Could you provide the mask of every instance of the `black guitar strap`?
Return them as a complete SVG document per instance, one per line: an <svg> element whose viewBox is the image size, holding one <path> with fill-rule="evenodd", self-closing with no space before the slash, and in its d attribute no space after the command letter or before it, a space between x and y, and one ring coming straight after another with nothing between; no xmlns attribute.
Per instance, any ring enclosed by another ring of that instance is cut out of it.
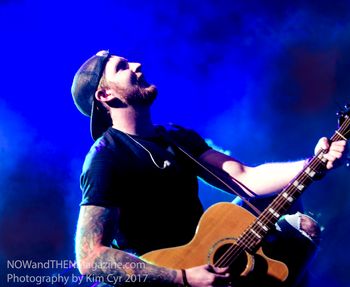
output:
<svg viewBox="0 0 350 287"><path fill-rule="evenodd" d="M241 198L243 202L249 206L256 215L260 215L261 211L250 202L243 195L248 193L246 191L254 195L257 195L246 186L238 180L230 176L230 183L229 183L209 167L204 163L201 162L197 159L174 139L167 133L163 133L164 137L168 141L172 144L187 157L203 170L211 177L213 177L217 181L224 187L228 189L231 193Z"/></svg>

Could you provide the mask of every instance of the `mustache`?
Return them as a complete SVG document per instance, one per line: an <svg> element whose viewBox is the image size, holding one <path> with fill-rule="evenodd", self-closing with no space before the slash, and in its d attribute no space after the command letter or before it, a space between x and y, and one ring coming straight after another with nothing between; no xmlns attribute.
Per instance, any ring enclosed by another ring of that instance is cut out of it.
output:
<svg viewBox="0 0 350 287"><path fill-rule="evenodd" d="M151 84L145 79L144 74L141 74L139 78L138 77L137 82L140 87L146 88L152 86L155 86Z"/></svg>

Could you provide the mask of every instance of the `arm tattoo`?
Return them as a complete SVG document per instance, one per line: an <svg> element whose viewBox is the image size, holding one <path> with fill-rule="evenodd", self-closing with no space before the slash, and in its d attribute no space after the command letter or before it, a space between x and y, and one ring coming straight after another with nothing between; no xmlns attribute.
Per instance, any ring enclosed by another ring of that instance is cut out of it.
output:
<svg viewBox="0 0 350 287"><path fill-rule="evenodd" d="M109 247L113 239L117 227L118 209L93 206L82 206L79 217L76 238L76 254L78 263L81 269L86 276L92 276L103 282L116 286L130 285L134 286L139 284L143 286L150 284L150 286L162 285L166 284L173 285L176 277L176 271L146 263L134 255L115 249Z"/></svg>

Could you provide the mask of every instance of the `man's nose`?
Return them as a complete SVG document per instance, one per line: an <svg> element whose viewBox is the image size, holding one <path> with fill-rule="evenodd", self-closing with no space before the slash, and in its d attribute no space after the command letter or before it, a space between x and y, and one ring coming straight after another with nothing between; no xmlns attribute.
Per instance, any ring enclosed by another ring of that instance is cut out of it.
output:
<svg viewBox="0 0 350 287"><path fill-rule="evenodd" d="M132 71L136 73L136 72L140 72L141 70L141 64L139 63L131 62L133 63L129 63L129 66Z"/></svg>

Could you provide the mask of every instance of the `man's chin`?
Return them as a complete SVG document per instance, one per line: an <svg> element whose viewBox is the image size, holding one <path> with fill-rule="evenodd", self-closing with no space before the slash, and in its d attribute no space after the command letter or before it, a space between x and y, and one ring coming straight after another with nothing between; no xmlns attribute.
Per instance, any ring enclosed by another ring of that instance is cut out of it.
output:
<svg viewBox="0 0 350 287"><path fill-rule="evenodd" d="M153 97L156 97L158 93L158 90L156 86L155 85L151 85L145 89L147 92L153 95Z"/></svg>
<svg viewBox="0 0 350 287"><path fill-rule="evenodd" d="M129 96L127 100L128 104L138 106L149 106L153 103L157 96L158 92L158 91L155 85L151 85L145 88L141 88L141 87L130 96Z"/></svg>
<svg viewBox="0 0 350 287"><path fill-rule="evenodd" d="M143 90L143 97L145 104L151 105L157 97L158 91L155 85L152 85L147 88Z"/></svg>

